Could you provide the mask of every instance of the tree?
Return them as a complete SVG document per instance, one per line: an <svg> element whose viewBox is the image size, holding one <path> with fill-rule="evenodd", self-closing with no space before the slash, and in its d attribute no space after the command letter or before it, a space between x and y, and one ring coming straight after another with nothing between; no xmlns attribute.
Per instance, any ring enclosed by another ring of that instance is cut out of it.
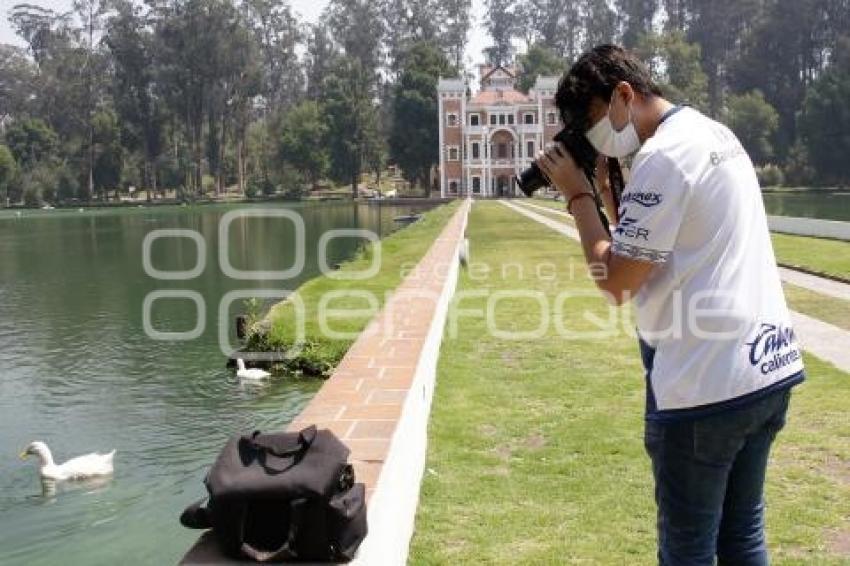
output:
<svg viewBox="0 0 850 566"><path fill-rule="evenodd" d="M121 143L118 119L113 110L101 110L94 115L92 120L93 132L93 153L95 157L92 175L94 191L101 195L105 194L108 189L119 189L123 164L123 149Z"/></svg>
<svg viewBox="0 0 850 566"><path fill-rule="evenodd" d="M4 206L8 206L9 196L9 191L14 180L17 175L17 165L8 147L4 145L0 145L0 201Z"/></svg>
<svg viewBox="0 0 850 566"><path fill-rule="evenodd" d="M622 36L621 41L624 46L628 48L635 47L643 35L652 32L652 22L658 7L658 0L616 0L617 12L621 18L621 22Z"/></svg>
<svg viewBox="0 0 850 566"><path fill-rule="evenodd" d="M756 90L749 93L729 96L727 101L726 116L725 121L739 139L753 161L758 164L766 164L774 155L772 140L776 132L779 122L779 118L777 112L764 98L760 91Z"/></svg>
<svg viewBox="0 0 850 566"><path fill-rule="evenodd" d="M36 94L35 87L36 81L34 65L28 60L23 50L10 45L0 45L0 125L9 117L27 113L32 99Z"/></svg>
<svg viewBox="0 0 850 566"><path fill-rule="evenodd" d="M777 136L777 153L784 158L797 138L797 116L802 106L807 90L823 70L829 53L835 50L826 26L837 24L848 17L828 11L830 3L819 0L801 0L797 2L771 2L748 34L743 38L738 55L730 64L729 78L730 86L739 92L746 92L755 89L762 90L767 101L779 112L780 124Z"/></svg>
<svg viewBox="0 0 850 566"><path fill-rule="evenodd" d="M713 116L719 116L723 107L723 98L727 85L727 72L729 66L734 59L747 29L757 18L764 0L692 0L690 4L688 13L678 15L686 18L688 23L687 40L700 45L702 66L708 80L708 111ZM789 2L777 2L776 4L792 4ZM772 53L769 58L778 56ZM754 85L745 90L757 87Z"/></svg>
<svg viewBox="0 0 850 566"><path fill-rule="evenodd" d="M607 0L585 0L586 4L584 8L583 17L583 27L585 31L585 36L584 49L586 50L598 45L606 43L616 43L618 21L617 20L617 14L612 8Z"/></svg>
<svg viewBox="0 0 850 566"><path fill-rule="evenodd" d="M65 44L68 40L68 34L69 14L58 14L51 9L25 3L14 5L9 13L9 21L16 33L27 43L30 52L36 64L40 67L49 55L50 51L58 44Z"/></svg>
<svg viewBox="0 0 850 566"><path fill-rule="evenodd" d="M297 19L292 13L290 6L277 0L245 0L241 6L245 16L246 24L253 34L262 59L261 71L262 77L261 93L267 102L267 110L272 111L287 107L295 102L303 93L303 81L296 51L296 47L302 36Z"/></svg>
<svg viewBox="0 0 850 566"><path fill-rule="evenodd" d="M517 85L518 89L527 93L533 86L538 76L543 76L552 75L559 76L565 71L566 62L549 49L543 46L537 45L533 45L523 54L518 57L518 61L520 69L518 76Z"/></svg>
<svg viewBox="0 0 850 566"><path fill-rule="evenodd" d="M304 63L306 68L306 94L308 99L317 100L321 97L325 80L330 74L335 65L339 54L330 37L330 33L326 26L318 24L311 27L308 36Z"/></svg>
<svg viewBox="0 0 850 566"><path fill-rule="evenodd" d="M55 154L59 141L56 134L43 120L36 118L24 118L13 122L6 130L5 135L6 144L20 167L24 169L30 169L40 162L48 159Z"/></svg>
<svg viewBox="0 0 850 566"><path fill-rule="evenodd" d="M397 71L404 55L414 43L422 41L436 41L440 31L440 3L435 0L390 0L385 2L384 13L384 25L386 32L385 43L389 56L391 69Z"/></svg>
<svg viewBox="0 0 850 566"><path fill-rule="evenodd" d="M850 169L847 164L847 157L850 153L850 109L848 105L850 94L850 39L845 39L839 43L835 59L808 91L800 117L801 138L806 148L809 162L813 167L822 182L846 184L850 182Z"/></svg>
<svg viewBox="0 0 850 566"><path fill-rule="evenodd" d="M357 197L359 179L365 164L369 162L379 146L377 110L373 100L372 91L374 82L371 74L364 69L359 59L347 56L339 59L333 72L325 80L323 106L328 127L326 143L331 161L330 174L337 182L351 182L353 196Z"/></svg>
<svg viewBox="0 0 850 566"><path fill-rule="evenodd" d="M87 144L87 150L88 188L90 193L95 191L94 169L95 165L94 117L95 105L100 95L99 82L97 78L102 67L96 59L101 59L96 52L95 37L101 30L102 19L107 9L106 3L102 0L73 0L73 6L74 10L83 22L84 26L82 31L85 41L83 48L85 52L84 65L82 71L85 75L85 106L88 135Z"/></svg>
<svg viewBox="0 0 850 566"><path fill-rule="evenodd" d="M517 22L514 10L515 4L514 0L486 0L486 7L487 11L484 24L493 41L493 45L484 51L491 65L505 65L510 64L514 53L513 41L517 28Z"/></svg>
<svg viewBox="0 0 850 566"><path fill-rule="evenodd" d="M438 3L439 13L437 17L441 23L440 44L444 52L454 67L460 69L463 62L463 56L471 23L470 18L471 0L444 0Z"/></svg>
<svg viewBox="0 0 850 566"><path fill-rule="evenodd" d="M382 16L383 3L370 0L330 0L325 12L325 19L334 38L342 47L346 55L359 61L360 69L375 82L377 70L380 64L381 45L386 33L385 20Z"/></svg>
<svg viewBox="0 0 850 566"><path fill-rule="evenodd" d="M287 164L300 173L314 185L327 173L329 162L328 152L325 145L327 130L322 112L318 104L314 101L307 100L300 103L289 110L284 117L278 139L278 155L281 162Z"/></svg>
<svg viewBox="0 0 850 566"><path fill-rule="evenodd" d="M405 56L403 60L403 68L395 88L393 100L393 126L389 136L390 158L401 167L406 179L413 184L426 185L431 167L439 160L438 114L437 82L440 76L449 76L456 73L441 51L433 43L422 42L414 45Z"/></svg>
<svg viewBox="0 0 850 566"><path fill-rule="evenodd" d="M124 144L131 150L141 149L143 165L142 185L154 191L158 189L158 177L155 163L162 150L165 115L161 100L156 91L156 67L154 37L147 27L146 19L141 13L139 7L128 0L114 0L115 14L108 20L104 42L109 49L114 65L114 78L112 86L112 98L121 123Z"/></svg>
<svg viewBox="0 0 850 566"><path fill-rule="evenodd" d="M687 103L705 112L708 106L707 87L707 78L700 65L700 45L688 43L682 32L673 31L662 34L649 34L642 36L635 51L648 66L654 79L660 86L666 98L677 104Z"/></svg>

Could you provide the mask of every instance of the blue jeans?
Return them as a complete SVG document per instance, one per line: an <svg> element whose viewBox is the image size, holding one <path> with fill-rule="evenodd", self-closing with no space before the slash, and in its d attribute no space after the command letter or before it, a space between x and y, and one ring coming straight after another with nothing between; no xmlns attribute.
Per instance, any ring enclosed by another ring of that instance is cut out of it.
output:
<svg viewBox="0 0 850 566"><path fill-rule="evenodd" d="M773 440L784 424L791 393L790 388L777 392L744 407L697 419L668 422L646 421L645 446L652 461L658 516L658 559L661 566L690 566L713 565L716 557L719 565L764 566L769 563L764 534L764 507L763 490L769 451Z"/></svg>

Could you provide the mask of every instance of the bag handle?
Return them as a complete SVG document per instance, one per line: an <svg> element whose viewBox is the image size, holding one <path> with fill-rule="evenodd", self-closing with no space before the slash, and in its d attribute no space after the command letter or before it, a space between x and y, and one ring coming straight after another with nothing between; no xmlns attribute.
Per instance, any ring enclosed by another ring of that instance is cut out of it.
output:
<svg viewBox="0 0 850 566"><path fill-rule="evenodd" d="M299 455L306 451L313 443L317 435L317 429L315 425L310 425L300 431L298 436L297 445L289 448L279 449L261 442L258 438L261 433L259 430L255 430L250 437L243 435L242 440L257 451L268 453L281 458Z"/></svg>
<svg viewBox="0 0 850 566"><path fill-rule="evenodd" d="M212 523L209 514L208 508L202 505L209 499L205 497L200 499L186 507L179 519L181 524L185 527L195 529L207 529L212 527Z"/></svg>

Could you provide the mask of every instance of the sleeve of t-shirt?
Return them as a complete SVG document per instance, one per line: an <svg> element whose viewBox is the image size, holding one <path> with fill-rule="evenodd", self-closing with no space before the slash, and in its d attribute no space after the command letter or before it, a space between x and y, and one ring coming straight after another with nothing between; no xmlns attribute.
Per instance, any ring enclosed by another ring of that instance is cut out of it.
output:
<svg viewBox="0 0 850 566"><path fill-rule="evenodd" d="M630 179L621 196L618 213L619 221L612 234L612 250L615 254L633 259L657 263L666 262L674 246L685 211L687 196L687 188L681 173L668 157L658 152L654 152L640 159L633 167Z"/></svg>

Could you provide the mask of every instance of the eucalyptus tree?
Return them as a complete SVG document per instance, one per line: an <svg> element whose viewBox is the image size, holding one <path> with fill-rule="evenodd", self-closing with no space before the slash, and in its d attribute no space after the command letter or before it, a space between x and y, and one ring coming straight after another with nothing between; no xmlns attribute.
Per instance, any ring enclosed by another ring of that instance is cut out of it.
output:
<svg viewBox="0 0 850 566"><path fill-rule="evenodd" d="M102 31L103 19L108 9L107 4L104 0L74 0L72 7L83 25L79 31L82 38L82 48L85 54L83 66L80 70L83 74L86 94L84 102L87 135L85 151L87 160L87 185L89 194L94 194L95 190L94 170L95 166L94 114L97 106L100 102L103 73L106 67L106 63L102 57L99 48L99 35Z"/></svg>
<svg viewBox="0 0 850 566"><path fill-rule="evenodd" d="M495 65L505 65L511 63L514 52L513 40L519 27L515 12L517 2L513 0L486 0L486 13L484 21L484 25L492 39L493 45L485 49L485 54L490 64Z"/></svg>
<svg viewBox="0 0 850 566"><path fill-rule="evenodd" d="M360 59L346 55L337 59L333 72L324 80L322 108L326 117L327 131L325 142L330 158L330 174L337 181L351 183L353 197L358 196L358 186L361 174L369 163L374 161L375 152L380 151L379 121L374 92L374 74L364 67Z"/></svg>
<svg viewBox="0 0 850 566"><path fill-rule="evenodd" d="M321 99L324 82L331 72L339 55L339 50L332 40L330 31L325 24L319 23L309 27L306 43L306 48L304 60L306 87L306 97L311 100L317 100Z"/></svg>
<svg viewBox="0 0 850 566"><path fill-rule="evenodd" d="M420 42L410 47L401 61L401 72L394 89L392 113L393 117L389 140L390 158L401 167L405 177L412 185L425 185L431 168L439 159L439 145L438 132L435 126L438 122L437 83L440 76L450 76L456 73L456 69L449 63L444 54L434 43Z"/></svg>
<svg viewBox="0 0 850 566"><path fill-rule="evenodd" d="M130 151L140 151L142 158L142 184L154 192L159 187L156 163L162 151L164 123L166 119L166 110L157 90L157 65L155 39L148 25L148 20L141 7L129 0L114 0L114 14L107 20L104 41L110 52L113 65L113 79L111 92L114 106L121 123L123 140Z"/></svg>
<svg viewBox="0 0 850 566"><path fill-rule="evenodd" d="M303 71L298 61L297 47L305 38L305 33L301 30L300 23L287 3L276 0L243 0L241 7L247 27L253 35L261 58L261 93L265 102L264 108L268 113L283 109L295 103L304 93L304 82Z"/></svg>
<svg viewBox="0 0 850 566"><path fill-rule="evenodd" d="M467 39L471 26L471 0L445 0L438 3L438 20L441 26L438 40L446 56L456 69L460 69L463 63L464 52L467 44Z"/></svg>

